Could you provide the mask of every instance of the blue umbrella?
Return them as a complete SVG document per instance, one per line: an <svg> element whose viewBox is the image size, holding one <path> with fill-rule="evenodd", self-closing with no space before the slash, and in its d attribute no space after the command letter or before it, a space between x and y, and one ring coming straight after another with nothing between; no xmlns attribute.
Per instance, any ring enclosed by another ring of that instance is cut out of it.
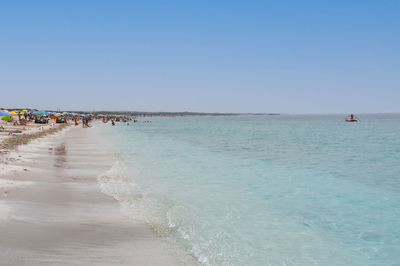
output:
<svg viewBox="0 0 400 266"><path fill-rule="evenodd" d="M49 112L47 111L36 111L34 112L33 113L33 114L44 115L45 115Z"/></svg>
<svg viewBox="0 0 400 266"><path fill-rule="evenodd" d="M0 116L7 116L11 114L7 112L4 112L0 111Z"/></svg>

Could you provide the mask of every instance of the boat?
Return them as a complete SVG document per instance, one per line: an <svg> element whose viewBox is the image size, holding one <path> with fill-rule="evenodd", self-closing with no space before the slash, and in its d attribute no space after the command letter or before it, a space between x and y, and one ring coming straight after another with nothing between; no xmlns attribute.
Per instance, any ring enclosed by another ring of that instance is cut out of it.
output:
<svg viewBox="0 0 400 266"><path fill-rule="evenodd" d="M345 122L358 122L359 120L354 114L350 114L352 115L347 116L345 120Z"/></svg>

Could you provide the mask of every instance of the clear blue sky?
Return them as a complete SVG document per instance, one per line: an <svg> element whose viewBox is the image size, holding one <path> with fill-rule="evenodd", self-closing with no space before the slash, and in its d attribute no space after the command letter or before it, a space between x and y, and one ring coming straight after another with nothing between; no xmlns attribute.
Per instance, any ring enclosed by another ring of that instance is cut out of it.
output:
<svg viewBox="0 0 400 266"><path fill-rule="evenodd" d="M173 111L320 113L400 112L400 0L318 1L140 1L10 1L0 1L0 107L24 106L55 109Z"/></svg>

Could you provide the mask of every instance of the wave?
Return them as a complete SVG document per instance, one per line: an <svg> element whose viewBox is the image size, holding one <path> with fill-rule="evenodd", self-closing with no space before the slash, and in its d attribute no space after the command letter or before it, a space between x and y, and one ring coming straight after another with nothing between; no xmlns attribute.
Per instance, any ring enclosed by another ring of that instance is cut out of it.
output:
<svg viewBox="0 0 400 266"><path fill-rule="evenodd" d="M119 202L122 213L131 219L148 224L157 235L171 243L176 248L183 249L186 253L190 253L201 265L210 265L209 260L195 240L193 229L186 220L190 220L183 206L171 201L171 199L158 195L135 182L135 175L137 178L140 174L138 170L132 172L132 167L128 167L123 163L122 154L113 156L114 162L111 168L97 177L100 189L103 193L112 197Z"/></svg>

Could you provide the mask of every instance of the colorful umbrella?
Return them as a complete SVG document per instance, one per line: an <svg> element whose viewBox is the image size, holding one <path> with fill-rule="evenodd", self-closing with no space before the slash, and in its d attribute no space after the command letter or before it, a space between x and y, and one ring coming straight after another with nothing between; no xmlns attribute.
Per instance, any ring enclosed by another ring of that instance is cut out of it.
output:
<svg viewBox="0 0 400 266"><path fill-rule="evenodd" d="M37 111L33 112L33 114L44 115L48 113L47 111Z"/></svg>
<svg viewBox="0 0 400 266"><path fill-rule="evenodd" d="M6 116L3 116L1 119L1 120L9 122L10 121L12 121L12 116L10 115Z"/></svg>

